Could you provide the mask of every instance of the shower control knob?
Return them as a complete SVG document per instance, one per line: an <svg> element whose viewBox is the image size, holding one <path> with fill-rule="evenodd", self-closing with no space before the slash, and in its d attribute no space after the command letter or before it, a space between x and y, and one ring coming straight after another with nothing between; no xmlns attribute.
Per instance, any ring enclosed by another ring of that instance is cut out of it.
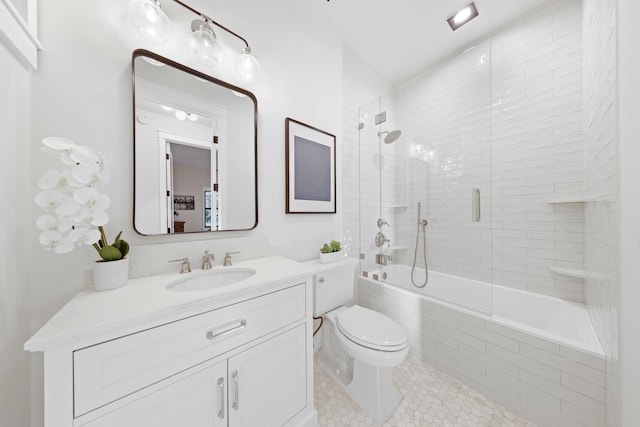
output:
<svg viewBox="0 0 640 427"><path fill-rule="evenodd" d="M388 240L382 232L378 232L376 235L375 239L375 243L377 247L381 247L386 243L390 241Z"/></svg>

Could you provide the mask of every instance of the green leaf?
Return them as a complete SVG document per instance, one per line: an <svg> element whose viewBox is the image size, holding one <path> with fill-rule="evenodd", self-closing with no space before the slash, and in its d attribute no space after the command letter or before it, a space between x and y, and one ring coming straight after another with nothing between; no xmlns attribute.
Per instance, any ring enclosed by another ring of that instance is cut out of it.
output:
<svg viewBox="0 0 640 427"><path fill-rule="evenodd" d="M101 248L99 252L100 255L103 260L108 261L113 261L118 260L123 258L123 254L122 253L119 249L112 245L111 245Z"/></svg>

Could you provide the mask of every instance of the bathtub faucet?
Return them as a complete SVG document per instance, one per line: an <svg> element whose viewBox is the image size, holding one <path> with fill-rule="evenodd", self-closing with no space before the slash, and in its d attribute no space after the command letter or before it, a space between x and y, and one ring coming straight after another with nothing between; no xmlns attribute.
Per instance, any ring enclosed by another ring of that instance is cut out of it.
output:
<svg viewBox="0 0 640 427"><path fill-rule="evenodd" d="M378 254L375 255L376 263L376 264L381 265L387 265L389 262L390 261L394 260L393 259L392 255Z"/></svg>

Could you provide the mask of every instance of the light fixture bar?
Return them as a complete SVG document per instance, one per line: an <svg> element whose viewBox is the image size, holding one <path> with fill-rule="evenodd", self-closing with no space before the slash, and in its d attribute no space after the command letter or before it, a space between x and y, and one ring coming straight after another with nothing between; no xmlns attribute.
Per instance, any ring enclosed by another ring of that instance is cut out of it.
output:
<svg viewBox="0 0 640 427"><path fill-rule="evenodd" d="M250 47L246 39L224 26L220 24L208 16L178 0L173 0L177 3L194 13L202 17L206 21L213 24L232 35L243 41L246 47Z"/></svg>
<svg viewBox="0 0 640 427"><path fill-rule="evenodd" d="M479 15L478 11L473 1L470 4L459 10L448 18L447 17L447 21L452 30L454 31L462 26Z"/></svg>

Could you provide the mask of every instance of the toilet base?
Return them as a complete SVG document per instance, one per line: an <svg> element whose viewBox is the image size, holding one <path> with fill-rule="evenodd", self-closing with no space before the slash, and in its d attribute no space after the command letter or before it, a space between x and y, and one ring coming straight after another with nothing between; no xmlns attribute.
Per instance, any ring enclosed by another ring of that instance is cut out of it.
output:
<svg viewBox="0 0 640 427"><path fill-rule="evenodd" d="M345 391L376 423L381 424L393 414L402 399L401 395L392 384L392 367L376 367L354 359L349 360L353 364L352 374L338 367L336 363L321 350L318 356L317 363L332 379L342 387Z"/></svg>

